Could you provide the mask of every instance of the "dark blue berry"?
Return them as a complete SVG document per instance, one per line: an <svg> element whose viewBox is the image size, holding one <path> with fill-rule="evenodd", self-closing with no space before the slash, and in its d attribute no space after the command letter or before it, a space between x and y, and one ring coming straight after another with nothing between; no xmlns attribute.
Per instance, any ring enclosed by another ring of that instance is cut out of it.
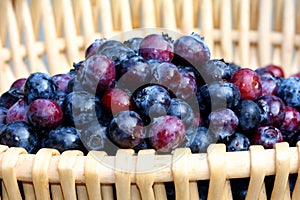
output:
<svg viewBox="0 0 300 200"><path fill-rule="evenodd" d="M250 100L241 100L238 105L234 110L239 120L239 124L238 128L241 132L250 133L256 129L260 123L261 119L261 111L259 107L254 101Z"/></svg>
<svg viewBox="0 0 300 200"><path fill-rule="evenodd" d="M207 128L203 126L198 126L200 127L192 127L186 130L186 142L185 146L190 148L193 154L194 153L207 153L207 149L209 145L217 142L217 138L212 134L208 130Z"/></svg>
<svg viewBox="0 0 300 200"><path fill-rule="evenodd" d="M294 77L288 77L290 78L283 79L277 90L277 94L284 102L287 106L289 106L293 107L297 109L300 109L300 78Z"/></svg>
<svg viewBox="0 0 300 200"><path fill-rule="evenodd" d="M38 136L34 129L25 122L21 121L16 121L18 122L13 122L6 125L2 131L0 135L0 143L4 145L6 145L10 147L21 147L27 150L28 153L36 153L40 146Z"/></svg>
<svg viewBox="0 0 300 200"><path fill-rule="evenodd" d="M128 111L123 111L117 114L112 120L108 130L108 135L111 141L115 143L118 147L123 148L132 148L138 145L143 142L143 141L146 136L146 130L143 122L139 115L136 112L127 110Z"/></svg>
<svg viewBox="0 0 300 200"><path fill-rule="evenodd" d="M3 107L7 108L7 109L11 107L13 105L20 99L24 97L23 91L20 90L16 88L11 88L0 96L0 106Z"/></svg>
<svg viewBox="0 0 300 200"><path fill-rule="evenodd" d="M172 98L170 104L168 111L167 109L167 114L175 116L182 120L185 124L186 127L188 127L192 124L194 117L193 110L191 106L186 102L180 99L176 98Z"/></svg>
<svg viewBox="0 0 300 200"><path fill-rule="evenodd" d="M97 122L100 117L102 116L101 109L98 109L101 104L100 99L97 97L87 92L83 91L76 91L78 92L73 92L68 94L65 98L63 103L64 123L70 126L76 127L76 128L80 130L85 129L88 124L92 122Z"/></svg>
<svg viewBox="0 0 300 200"><path fill-rule="evenodd" d="M197 92L197 98L199 102L199 106L201 110L206 112L207 113L220 108L225 108L234 109L238 104L240 100L241 96L240 92L237 86L236 87L233 83L220 81L221 82L216 82L211 84L207 84L203 86L200 87Z"/></svg>
<svg viewBox="0 0 300 200"><path fill-rule="evenodd" d="M29 104L35 100L38 99L54 99L56 95L58 87L56 83L54 82L50 76L44 73L40 72L35 72L30 75L27 79L24 86L24 95L27 102Z"/></svg>
<svg viewBox="0 0 300 200"><path fill-rule="evenodd" d="M250 141L248 137L246 135L239 133L236 132L229 140L226 146L228 152L241 151L248 151L250 146Z"/></svg>
<svg viewBox="0 0 300 200"><path fill-rule="evenodd" d="M171 100L171 97L167 89L166 90L163 86L157 85L146 85L140 88L139 88L133 93L132 98L132 99L134 103L135 109L141 116L145 121L145 125L151 121L151 118L162 116L166 114L169 108Z"/></svg>
<svg viewBox="0 0 300 200"><path fill-rule="evenodd" d="M61 153L67 150L79 150L85 152L86 152L86 150L80 138L80 136L79 132L76 128L67 126L62 126L57 128L50 131L43 140L42 143L42 147L45 148L52 148L56 149Z"/></svg>

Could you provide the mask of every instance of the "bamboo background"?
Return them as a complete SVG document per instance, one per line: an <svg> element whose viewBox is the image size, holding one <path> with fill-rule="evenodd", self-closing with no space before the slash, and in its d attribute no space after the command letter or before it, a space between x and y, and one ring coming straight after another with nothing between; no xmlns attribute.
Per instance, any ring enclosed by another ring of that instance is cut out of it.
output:
<svg viewBox="0 0 300 200"><path fill-rule="evenodd" d="M0 27L0 93L6 90L16 78L27 77L30 72L37 71L47 72L51 74L64 73L71 67L72 63L83 59L84 51L87 46L97 38L106 37L111 37L121 32L127 31L138 28L149 28L160 27L186 34L193 32L199 33L204 37L212 52L212 58L223 58L227 61L233 61L245 67L255 68L272 63L283 66L287 76L299 72L300 64L300 0L294 0L1 0Z"/></svg>

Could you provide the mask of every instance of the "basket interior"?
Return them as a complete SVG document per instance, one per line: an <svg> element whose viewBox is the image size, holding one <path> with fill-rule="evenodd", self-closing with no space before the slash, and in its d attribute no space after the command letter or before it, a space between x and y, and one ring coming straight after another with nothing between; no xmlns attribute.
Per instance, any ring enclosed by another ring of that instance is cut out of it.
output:
<svg viewBox="0 0 300 200"><path fill-rule="evenodd" d="M212 53L212 58L223 58L229 62L233 61L239 65L251 68L256 68L271 63L283 66L286 74L288 75L298 72L300 64L299 54L300 34L300 0L274 0L270 1L256 0L163 0L112 0L108 1L96 0L79 0L75 1L69 0L2 0L0 3L3 10L0 14L1 19L0 54L1 59L0 92L4 92L15 79L28 76L30 72L38 71L47 72L51 74L64 73L72 67L72 63L84 59L85 48L97 38L105 37L109 38L134 29L149 28L163 28L167 31L175 31L182 34L188 34L194 32L201 34L205 39Z"/></svg>

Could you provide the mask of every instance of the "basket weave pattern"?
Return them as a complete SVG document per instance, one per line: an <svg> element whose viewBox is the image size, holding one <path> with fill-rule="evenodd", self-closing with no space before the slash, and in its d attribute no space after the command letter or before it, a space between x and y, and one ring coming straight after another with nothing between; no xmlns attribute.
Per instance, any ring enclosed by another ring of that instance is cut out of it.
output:
<svg viewBox="0 0 300 200"><path fill-rule="evenodd" d="M17 78L26 77L32 72L39 71L53 74L64 73L70 69L73 63L84 59L84 49L97 38L108 37L137 28L162 27L185 34L195 32L203 35L211 50L213 58L223 58L227 61L233 61L245 67L254 68L272 63L283 66L287 76L300 70L300 0L72 0L0 0L0 94L8 89L11 83ZM246 199L267 199L264 178L269 175L276 175L271 199L300 199L300 177L298 177L295 188L291 197L288 179L289 174L296 174L300 172L300 143L295 147L290 147L285 143L279 143L272 149L266 150L259 146L251 146L250 150L245 152L226 153L224 144L210 145L207 154L191 154L190 149L178 149L171 155L156 155L154 150L144 150L135 155L132 150L119 150L116 156L109 156L104 152L92 151L85 157L81 151L67 151L61 154L55 149L42 149L36 154L28 154L23 148L10 148L0 145L0 177L2 181L2 199L38 199L166 199L166 192L164 182L174 181L177 199L199 199L197 180L210 180L208 195L208 199L232 199L229 179L251 177ZM108 168L106 164L116 167ZM143 163L150 163L146 167ZM171 163L163 168L167 163Z"/></svg>
<svg viewBox="0 0 300 200"><path fill-rule="evenodd" d="M1 30L0 39L0 93L6 90L16 78L25 77L31 72L36 71L49 72L50 74L63 73L71 67L73 62L84 59L84 50L94 39L102 37L110 37L118 33L130 30L134 28L152 27L162 27L186 34L194 31L204 36L207 43L212 52L212 58L223 58L227 61L233 61L245 67L254 68L272 63L282 65L287 75L298 72L300 64L300 0L130 0L30 0L1 0L0 26Z"/></svg>
<svg viewBox="0 0 300 200"><path fill-rule="evenodd" d="M250 177L249 185L246 199L267 199L264 180L265 176L276 175L271 199L291 199L288 179L289 174L299 173L300 153L300 141L296 147L289 147L287 143L277 143L273 149L266 150L258 145L251 146L250 151L228 153L223 144L214 144L208 147L208 154L191 154L190 150L185 148L177 148L173 155L156 155L154 150L142 150L136 156L132 150L119 150L115 156L109 156L103 151L91 151L84 157L82 152L74 150L66 151L61 154L56 150L43 148L35 154L28 154L23 148L10 148L0 145L0 160L2 184L2 199L22 199L21 191L26 199L112 199L166 199L166 194L164 182L174 181L177 199L199 199L197 180L210 180L208 194L208 199L232 199L230 179ZM292 195L292 199L298 199L300 195L300 178L298 178ZM21 181L22 185L21 190L17 181ZM107 167L110 165L115 167Z"/></svg>

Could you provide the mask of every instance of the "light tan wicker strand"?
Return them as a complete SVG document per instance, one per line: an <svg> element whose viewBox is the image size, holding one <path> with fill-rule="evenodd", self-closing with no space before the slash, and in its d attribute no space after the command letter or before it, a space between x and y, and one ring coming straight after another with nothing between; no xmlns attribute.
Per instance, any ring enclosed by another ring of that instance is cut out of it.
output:
<svg viewBox="0 0 300 200"><path fill-rule="evenodd" d="M292 199L295 200L299 199L300 195L300 176L297 176L297 178L294 188L292 195ZM298 141L296 147L297 145L298 152L297 152L299 156L300 154L300 141ZM298 164L299 168L298 166L298 174L300 174L300 160L299 158Z"/></svg>
<svg viewBox="0 0 300 200"><path fill-rule="evenodd" d="M233 51L232 34L231 29L232 31L232 22L231 17L232 19L231 12L232 14L231 5L231 0L222 0L220 12L220 18L221 25L220 23L221 39L220 37L221 42L221 46L223 57L226 60L233 60Z"/></svg>
<svg viewBox="0 0 300 200"><path fill-rule="evenodd" d="M42 54L37 45L35 36L34 35L33 26L31 18L30 10L28 5L27 0L14 0L14 4L16 17L18 24L20 38L24 37L26 41L26 43L21 45L25 45L26 55L25 53L25 58L27 57L28 59L28 65L29 71L27 74L22 74L22 77L26 77L30 71L31 72L36 71L47 73L48 73L48 70L47 70L45 65L41 60L39 57L39 54ZM26 58L22 61L25 62ZM20 75L16 77L20 78Z"/></svg>
<svg viewBox="0 0 300 200"><path fill-rule="evenodd" d="M85 165L85 180L89 199L94 200L102 200L101 189L100 185L101 181L99 173L99 166L98 168L99 162L100 164L102 159L103 161L104 156L107 156L107 153L100 151L90 151L87 156L86 158Z"/></svg>
<svg viewBox="0 0 300 200"><path fill-rule="evenodd" d="M154 1L152 0L140 0L141 2L141 9L145 11L141 13L141 18L143 19L140 26L143 27L156 27L156 22L155 8Z"/></svg>
<svg viewBox="0 0 300 200"><path fill-rule="evenodd" d="M191 154L191 153L190 149L180 148L174 150L173 156L172 165L173 163L172 170L174 181L176 195L176 200L185 199L190 199L189 183L187 167L188 167L187 155Z"/></svg>
<svg viewBox="0 0 300 200"><path fill-rule="evenodd" d="M73 167L77 157L79 156L83 156L83 153L80 151L75 150L71 151L66 151L61 154L58 165L59 176L60 178L61 186L63 193L64 199L68 200L72 200L77 198L76 194L75 177L73 170L74 171Z"/></svg>
<svg viewBox="0 0 300 200"><path fill-rule="evenodd" d="M251 166L250 179L249 186L247 191L246 200L259 199L264 200L262 199L267 199L265 191L265 186L264 182L265 176L265 167L264 152L264 148L261 146L252 145L254 146L251 146L249 151L250 151Z"/></svg>
<svg viewBox="0 0 300 200"><path fill-rule="evenodd" d="M203 24L202 33L202 35L205 39L205 41L209 47L211 51L211 57L216 57L216 55L214 53L214 42L213 37L212 37L214 32L213 31L214 26L213 23L212 1L210 0L202 0L202 4L199 5L200 7L201 20L201 24Z"/></svg>
<svg viewBox="0 0 300 200"><path fill-rule="evenodd" d="M60 37L64 37L65 41L65 46L67 54L67 60L69 61L78 62L79 54L79 50L75 24L75 21L73 13L73 6L71 0L54 0L53 3L54 10L53 8L55 23L56 21L56 26L57 36ZM63 68L67 71L70 67L72 63L67 63L70 65L64 66L57 66L57 68Z"/></svg>
<svg viewBox="0 0 300 200"><path fill-rule="evenodd" d="M4 0L0 1L0 5L2 10L0 20L0 35L1 45L5 45L3 50L0 51L1 59L0 65L1 83L1 88L8 89L7 82L13 82L16 74L20 76L26 73L26 69L23 68L21 51L20 40L17 26L16 17L13 10L12 3L10 0ZM8 42L10 43L10 47L6 49L6 38L8 38ZM8 64L9 61L12 61L13 65Z"/></svg>
<svg viewBox="0 0 300 200"><path fill-rule="evenodd" d="M50 195L49 186L48 168L52 156L59 155L61 154L57 151L58 150L44 148L38 151L35 156L34 162L32 168L32 180L34 187L35 195L37 200L44 200L51 199Z"/></svg>
<svg viewBox="0 0 300 200"><path fill-rule="evenodd" d="M208 194L208 200L221 199L219 200L223 199L224 192L225 188L226 178L226 157L225 155L226 149L225 145L210 145L207 150L208 154L208 162L210 174L210 178ZM224 167L219 167L222 166Z"/></svg>
<svg viewBox="0 0 300 200"><path fill-rule="evenodd" d="M7 194L7 192L4 186L4 184L2 181L0 186L2 190L2 199L8 199ZM6 151L8 148L7 146L1 145L0 146L0 154L4 155L2 153ZM1 196L0 198L1 200Z"/></svg>
<svg viewBox="0 0 300 200"><path fill-rule="evenodd" d="M238 52L239 58L234 59L238 61L235 61L241 64L240 65L244 66L248 66L250 57L249 58L250 50L250 0L242 0L238 2L240 3L240 5L238 11L239 9L239 16L238 14L239 20L239 30L240 32Z"/></svg>
<svg viewBox="0 0 300 200"><path fill-rule="evenodd" d="M51 184L51 196L53 200L64 200L63 193L61 187L61 185L59 184Z"/></svg>
<svg viewBox="0 0 300 200"><path fill-rule="evenodd" d="M164 183L160 182L156 183L155 183L153 187L155 195L155 199L166 200L167 200L166 190L165 187Z"/></svg>
<svg viewBox="0 0 300 200"><path fill-rule="evenodd" d="M259 15L258 34L259 38L258 39L258 45L259 63L261 63L261 65L265 65L270 63L271 57L271 31L272 11L272 1L270 0L259 1Z"/></svg>
<svg viewBox="0 0 300 200"><path fill-rule="evenodd" d="M107 2L108 1L95 1L78 0L76 1L72 1L73 5L73 10L76 29L77 37L83 37L83 43L80 47L80 58L84 58L84 52L81 48L86 49L88 44L90 44L97 38L101 38L100 33L96 33L96 24L98 21L98 16L92 17L95 12L94 9L97 9L99 4ZM106 19L101 21L102 27L102 33L107 33L107 31L104 27L108 26L105 23L109 24L110 27L112 27L112 24L110 10L110 5L105 5L103 6L107 9L103 9L99 11L95 13L101 13L100 12L104 13L108 12L110 13L106 15ZM110 28L110 32L112 31L112 28Z"/></svg>
<svg viewBox="0 0 300 200"><path fill-rule="evenodd" d="M27 200L36 200L36 198L33 184L31 183L33 182L22 182L23 191L24 195L24 198Z"/></svg>
<svg viewBox="0 0 300 200"><path fill-rule="evenodd" d="M123 200L130 200L131 196L131 173L135 171L134 169L135 165L132 164L133 155L134 151L132 149L128 150L118 150L118 151L115 157L115 181L117 198L118 200L122 199Z"/></svg>
<svg viewBox="0 0 300 200"><path fill-rule="evenodd" d="M26 150L22 148L17 148L13 147L8 149L7 149L3 157L1 168L3 183L4 181L5 190L7 193L8 199L13 200L21 200L22 198L18 184L17 179L15 167L17 163L20 154L27 154Z"/></svg>
<svg viewBox="0 0 300 200"><path fill-rule="evenodd" d="M141 196L143 200L154 200L155 198L154 192L153 190L154 178L153 174L156 171L152 171L154 168L155 151L151 149L150 149L148 150L139 151L137 158L136 173L136 183L139 188Z"/></svg>
<svg viewBox="0 0 300 200"><path fill-rule="evenodd" d="M298 72L298 69L292 67L292 59L294 55L293 52L294 52L294 48L295 28L295 20L296 22L295 13L295 1L293 0L285 0L284 2L283 15L282 29L283 37L282 42L281 55L282 63L284 63L285 67L290 73L294 74Z"/></svg>
<svg viewBox="0 0 300 200"><path fill-rule="evenodd" d="M101 189L103 200L112 200L116 199L114 197L113 185L111 184L102 184L101 187Z"/></svg>
<svg viewBox="0 0 300 200"><path fill-rule="evenodd" d="M290 199L290 194L289 196L290 191L289 187L288 180L290 165L290 152L289 147L287 143L276 143L274 149L275 147L276 153L276 175L271 198L274 200L283 200Z"/></svg>
<svg viewBox="0 0 300 200"><path fill-rule="evenodd" d="M134 200L140 200L142 199L141 196L138 186L135 184L131 184L130 191L131 189L131 198L129 199Z"/></svg>
<svg viewBox="0 0 300 200"><path fill-rule="evenodd" d="M66 60L59 52L59 47L60 43L57 39L57 32L56 30L54 16L53 11L53 7L51 4L50 0L32 0L32 11L31 11L33 16L32 18L36 37L38 37L39 32L40 28L42 28L44 35L45 54L47 55L47 62L49 66L49 71L51 74L55 74L60 73L66 69L66 68L62 69L63 67L68 66L69 63ZM66 41L62 41L64 46L65 42ZM39 26L42 25L42 27Z"/></svg>
<svg viewBox="0 0 300 200"><path fill-rule="evenodd" d="M159 0L160 4L159 3L159 7L156 13L161 13L161 17L157 17L156 19L157 23L161 23L157 25L166 28L176 30L176 17L174 1L172 0ZM159 20L160 19L162 20Z"/></svg>

